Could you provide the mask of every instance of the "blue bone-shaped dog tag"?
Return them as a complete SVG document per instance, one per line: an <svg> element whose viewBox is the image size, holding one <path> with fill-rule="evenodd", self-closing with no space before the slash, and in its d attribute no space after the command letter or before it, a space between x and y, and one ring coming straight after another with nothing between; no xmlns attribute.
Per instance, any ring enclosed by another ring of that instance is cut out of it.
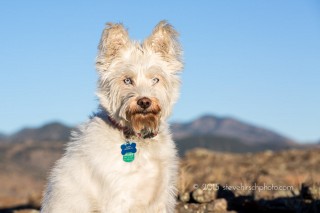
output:
<svg viewBox="0 0 320 213"><path fill-rule="evenodd" d="M136 147L136 143L132 142L128 142L126 143L121 145L121 151L122 149L121 153L123 156L123 161L128 162L132 162L134 159L134 155L137 151Z"/></svg>

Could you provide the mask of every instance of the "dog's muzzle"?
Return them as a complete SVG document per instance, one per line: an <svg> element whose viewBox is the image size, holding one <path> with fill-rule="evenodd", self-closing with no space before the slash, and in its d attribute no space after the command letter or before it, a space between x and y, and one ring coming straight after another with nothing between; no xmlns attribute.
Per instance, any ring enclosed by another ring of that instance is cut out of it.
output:
<svg viewBox="0 0 320 213"><path fill-rule="evenodd" d="M143 97L142 98L138 98L132 101L129 106L126 112L127 118L132 129L135 133L138 136L144 138L150 138L156 136L158 133L160 122L161 112L161 108L159 104L159 102L157 98L153 98Z"/></svg>

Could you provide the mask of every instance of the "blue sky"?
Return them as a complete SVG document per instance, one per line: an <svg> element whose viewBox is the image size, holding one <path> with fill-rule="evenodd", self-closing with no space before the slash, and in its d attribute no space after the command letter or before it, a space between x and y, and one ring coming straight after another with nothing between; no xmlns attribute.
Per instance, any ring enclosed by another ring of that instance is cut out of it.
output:
<svg viewBox="0 0 320 213"><path fill-rule="evenodd" d="M123 22L128 29L132 38L142 40L149 35L153 27L162 19L166 19L175 26L181 35L181 41L184 48L185 69L182 75L183 84L180 99L172 116L172 121L188 121L201 115L211 113L220 116L231 116L255 124L272 129L301 142L320 140L320 1L303 1L290 0L246 1L157 1L38 1L2 1L0 8L0 99L0 132L10 133L26 126L38 126L49 121L58 120L70 125L74 125L86 120L88 115L96 109L97 101L94 94L97 76L94 68L94 64L99 38L106 22Z"/></svg>

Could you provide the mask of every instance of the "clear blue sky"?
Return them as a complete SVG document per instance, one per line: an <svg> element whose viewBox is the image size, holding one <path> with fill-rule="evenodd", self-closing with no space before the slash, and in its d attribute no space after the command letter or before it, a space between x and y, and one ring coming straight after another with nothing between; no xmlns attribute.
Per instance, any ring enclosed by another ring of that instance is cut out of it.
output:
<svg viewBox="0 0 320 213"><path fill-rule="evenodd" d="M0 132L10 133L26 126L38 126L50 121L57 120L72 125L82 122L96 109L97 101L94 94L97 75L94 69L94 62L97 50L96 48L105 22L123 22L129 29L131 35L134 39L143 40L159 20L166 19L181 33L181 40L185 53L185 70L182 76L183 82L182 93L171 120L176 121L187 121L203 114L211 113L220 116L231 116L255 124L275 130L294 139L302 141L315 141L320 139L320 1L283 0L247 1L145 1L39 1L2 1L0 7L0 123Z"/></svg>

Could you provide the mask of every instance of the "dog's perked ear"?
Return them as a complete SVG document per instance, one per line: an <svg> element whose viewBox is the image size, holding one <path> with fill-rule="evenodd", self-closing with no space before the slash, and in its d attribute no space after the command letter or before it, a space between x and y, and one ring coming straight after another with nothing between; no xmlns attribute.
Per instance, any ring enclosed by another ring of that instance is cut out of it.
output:
<svg viewBox="0 0 320 213"><path fill-rule="evenodd" d="M100 72L106 71L108 68L112 60L118 55L119 51L127 46L129 42L129 36L127 31L122 24L119 24L107 23L105 28L102 34L100 42L98 48L98 55L96 61L96 69Z"/></svg>
<svg viewBox="0 0 320 213"><path fill-rule="evenodd" d="M178 33L169 23L163 20L163 21L159 22L154 29L150 37L147 38L144 42L144 46L150 48L155 52L161 55L166 61L171 62L177 62L181 65L180 66L177 71L181 70L183 65L182 64L182 60L181 58L182 54L182 50L179 42L178 39L179 34Z"/></svg>

